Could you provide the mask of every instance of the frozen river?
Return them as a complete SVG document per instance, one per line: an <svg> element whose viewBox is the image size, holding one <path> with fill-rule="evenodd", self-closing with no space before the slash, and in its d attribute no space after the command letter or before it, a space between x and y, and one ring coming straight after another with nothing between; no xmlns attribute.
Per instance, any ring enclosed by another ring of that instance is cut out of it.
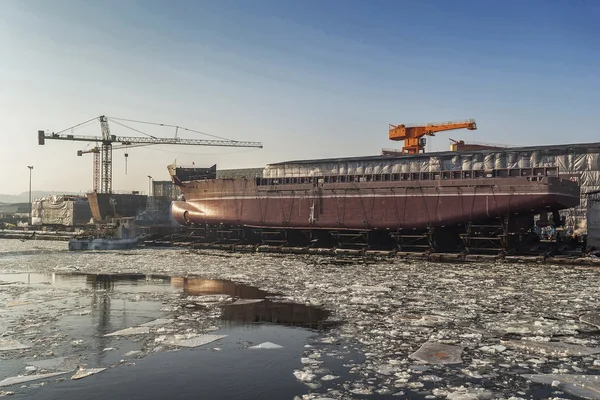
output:
<svg viewBox="0 0 600 400"><path fill-rule="evenodd" d="M598 269L521 264L439 264L423 262L369 261L328 258L190 251L178 249L144 249L116 252L67 252L66 243L2 240L0 246L0 392L19 398L50 399L105 398L154 399L191 397L257 399L261 398L338 399L373 398L523 399L538 398L600 398L600 330L599 273ZM80 380L71 378L91 374Z"/></svg>

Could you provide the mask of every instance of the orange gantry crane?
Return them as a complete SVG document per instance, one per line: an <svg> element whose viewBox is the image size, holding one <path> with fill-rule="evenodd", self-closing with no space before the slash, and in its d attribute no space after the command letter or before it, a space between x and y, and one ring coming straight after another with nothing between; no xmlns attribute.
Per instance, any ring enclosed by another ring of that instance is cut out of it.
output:
<svg viewBox="0 0 600 400"><path fill-rule="evenodd" d="M477 127L474 119L461 121L453 121L437 123L432 123L421 125L389 125L389 139L396 141L404 140L404 145L402 148L402 154L417 154L425 151L425 140L424 136L434 136L438 132L459 129L477 130Z"/></svg>

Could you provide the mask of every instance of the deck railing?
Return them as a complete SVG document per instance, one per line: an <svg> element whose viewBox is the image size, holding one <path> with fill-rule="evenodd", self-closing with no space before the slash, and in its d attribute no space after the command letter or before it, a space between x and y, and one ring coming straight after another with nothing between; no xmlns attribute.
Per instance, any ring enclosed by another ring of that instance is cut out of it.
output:
<svg viewBox="0 0 600 400"><path fill-rule="evenodd" d="M532 181L538 180L544 177L551 176L558 176L558 167L539 167L537 168L511 168L487 170L454 170L430 172L381 173L377 174L326 175L301 177L267 178L256 178L256 184L262 186L298 184L369 182L404 181L429 181L475 179L528 177Z"/></svg>

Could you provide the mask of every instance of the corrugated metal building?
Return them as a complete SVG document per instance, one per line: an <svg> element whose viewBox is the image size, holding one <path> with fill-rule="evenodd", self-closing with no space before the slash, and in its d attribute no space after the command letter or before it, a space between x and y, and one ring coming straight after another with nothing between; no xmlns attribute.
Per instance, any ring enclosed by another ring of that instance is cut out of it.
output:
<svg viewBox="0 0 600 400"><path fill-rule="evenodd" d="M280 178L310 176L378 174L431 172L461 170L522 169L542 167L558 167L560 174L570 179L579 179L582 194L600 190L600 143L599 143L520 147L481 150L464 152L442 152L400 156L390 155L293 161L271 164L266 166L262 175L266 178ZM568 228L575 230L586 218L588 198L582 195L580 206L565 212Z"/></svg>
<svg viewBox="0 0 600 400"><path fill-rule="evenodd" d="M595 191L587 195L587 221L586 225L587 231L587 244L589 248L593 247L598 250L600 250L600 191Z"/></svg>

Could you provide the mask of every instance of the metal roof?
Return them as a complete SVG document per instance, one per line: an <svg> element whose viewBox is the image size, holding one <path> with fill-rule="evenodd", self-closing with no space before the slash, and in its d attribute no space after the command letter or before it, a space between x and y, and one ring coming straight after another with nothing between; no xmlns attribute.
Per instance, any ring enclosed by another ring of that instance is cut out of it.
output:
<svg viewBox="0 0 600 400"><path fill-rule="evenodd" d="M600 153L600 142L594 142L592 143L582 143L517 147L509 147L497 149L488 149L468 151L449 151L425 153L412 155L378 155L334 158L316 159L287 161L267 164L270 166L275 166L289 164L305 164L328 163L335 163L353 161L383 161L392 160L400 158L405 159L411 159L426 158L434 156L437 157L450 157L458 155L520 152L533 151L559 151L564 154L565 152L585 154L586 153Z"/></svg>

